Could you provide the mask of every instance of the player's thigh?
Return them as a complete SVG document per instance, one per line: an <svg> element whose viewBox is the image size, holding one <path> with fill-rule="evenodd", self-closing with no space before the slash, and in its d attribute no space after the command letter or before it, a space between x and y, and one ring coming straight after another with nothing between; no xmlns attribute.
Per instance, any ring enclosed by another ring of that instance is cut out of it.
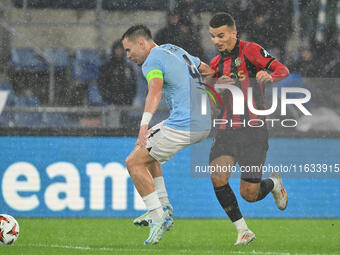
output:
<svg viewBox="0 0 340 255"><path fill-rule="evenodd" d="M237 161L238 156L240 149L240 144L238 141L238 137L236 134L235 136L233 132L219 132L221 133L216 132L210 152L209 158L209 162L212 162L221 157L228 156L233 158L231 161L230 159L225 162L227 162L234 165Z"/></svg>
<svg viewBox="0 0 340 255"><path fill-rule="evenodd" d="M237 156L239 152L238 136L231 132L216 132L215 135L213 144L211 149L209 158L210 166L215 168L222 167L222 171L217 171L211 172L211 179L215 187L220 186L227 184L230 176L230 174L237 161Z"/></svg>
<svg viewBox="0 0 340 255"><path fill-rule="evenodd" d="M189 132L190 136L189 139L190 137L190 145L198 143L204 140L209 136L210 132L210 130L205 130L207 131L191 131Z"/></svg>
<svg viewBox="0 0 340 255"><path fill-rule="evenodd" d="M240 189L240 193L243 198L248 201L252 202L256 201L258 194L263 173L263 165L265 164L267 149L269 149L265 146L254 146L252 149L252 146L249 146L249 150L245 150L246 154L241 157L238 162L240 166L241 176Z"/></svg>
<svg viewBox="0 0 340 255"><path fill-rule="evenodd" d="M126 164L128 168L131 166L138 165L142 164L148 167L151 166L151 167L158 163L156 161L153 157L152 158L149 151L147 148L147 146L145 147L136 146L126 159ZM160 131L160 129L164 121L163 121L150 128L149 130L149 134L147 138L148 139L153 136Z"/></svg>
<svg viewBox="0 0 340 255"><path fill-rule="evenodd" d="M241 179L249 183L259 183L261 180L263 172L263 167L266 160L266 156L268 148L268 142L265 138L262 140L258 140L248 144L243 147L242 152L238 160L240 168L241 174Z"/></svg>
<svg viewBox="0 0 340 255"><path fill-rule="evenodd" d="M163 125L161 125L153 131L147 138L147 143L146 148L149 152L150 156L161 163L165 163L181 150L190 145L190 133L185 131L179 130L175 130Z"/></svg>
<svg viewBox="0 0 340 255"><path fill-rule="evenodd" d="M138 146L136 146L126 159L126 164L128 168L128 169L134 166L144 165L147 166L151 164L156 160L150 156L149 152L146 148Z"/></svg>
<svg viewBox="0 0 340 255"><path fill-rule="evenodd" d="M212 182L215 187L218 187L223 186L227 184L229 180L230 174L232 172L232 168L234 167L236 162L233 156L223 155L213 159L210 163L210 177Z"/></svg>

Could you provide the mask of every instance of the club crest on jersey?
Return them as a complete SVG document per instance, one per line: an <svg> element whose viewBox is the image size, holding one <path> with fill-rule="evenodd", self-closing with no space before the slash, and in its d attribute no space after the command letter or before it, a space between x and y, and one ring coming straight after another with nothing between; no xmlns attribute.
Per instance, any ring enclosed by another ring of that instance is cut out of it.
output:
<svg viewBox="0 0 340 255"><path fill-rule="evenodd" d="M241 60L238 56L235 60L235 64L238 68L241 64Z"/></svg>

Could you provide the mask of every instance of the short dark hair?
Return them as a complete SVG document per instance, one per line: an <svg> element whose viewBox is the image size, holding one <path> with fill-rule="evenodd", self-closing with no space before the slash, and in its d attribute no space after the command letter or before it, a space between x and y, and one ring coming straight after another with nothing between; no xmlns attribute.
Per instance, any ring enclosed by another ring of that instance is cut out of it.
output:
<svg viewBox="0 0 340 255"><path fill-rule="evenodd" d="M134 39L141 36L148 40L152 39L151 31L150 30L147 26L140 24L130 27L125 33L124 33L121 39L121 41L125 39L125 38Z"/></svg>
<svg viewBox="0 0 340 255"><path fill-rule="evenodd" d="M234 18L228 13L222 12L218 12L220 13L216 13L211 19L209 23L210 27L215 28L222 27L220 26L226 25L227 27L236 28L236 26Z"/></svg>

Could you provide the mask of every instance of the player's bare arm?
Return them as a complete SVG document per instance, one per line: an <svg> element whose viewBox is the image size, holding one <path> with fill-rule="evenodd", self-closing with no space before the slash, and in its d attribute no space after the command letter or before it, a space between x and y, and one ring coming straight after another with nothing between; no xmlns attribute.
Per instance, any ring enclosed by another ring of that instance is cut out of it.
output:
<svg viewBox="0 0 340 255"><path fill-rule="evenodd" d="M146 98L144 112L151 113L149 114L154 114L156 111L160 102L162 97L162 93L163 81L161 78L154 78L150 80L149 86L149 90ZM136 145L143 147L146 145L146 138L149 132L148 129L148 124L143 124L145 125L141 125Z"/></svg>

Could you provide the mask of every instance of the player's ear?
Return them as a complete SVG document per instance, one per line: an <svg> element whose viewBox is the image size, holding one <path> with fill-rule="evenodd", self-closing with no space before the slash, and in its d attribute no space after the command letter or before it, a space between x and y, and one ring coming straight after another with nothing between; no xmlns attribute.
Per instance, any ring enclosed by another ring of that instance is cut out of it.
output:
<svg viewBox="0 0 340 255"><path fill-rule="evenodd" d="M138 44L141 48L145 48L145 40L143 38L139 38L137 42Z"/></svg>
<svg viewBox="0 0 340 255"><path fill-rule="evenodd" d="M232 31L232 38L236 39L237 37L237 31L238 30L234 29Z"/></svg>

